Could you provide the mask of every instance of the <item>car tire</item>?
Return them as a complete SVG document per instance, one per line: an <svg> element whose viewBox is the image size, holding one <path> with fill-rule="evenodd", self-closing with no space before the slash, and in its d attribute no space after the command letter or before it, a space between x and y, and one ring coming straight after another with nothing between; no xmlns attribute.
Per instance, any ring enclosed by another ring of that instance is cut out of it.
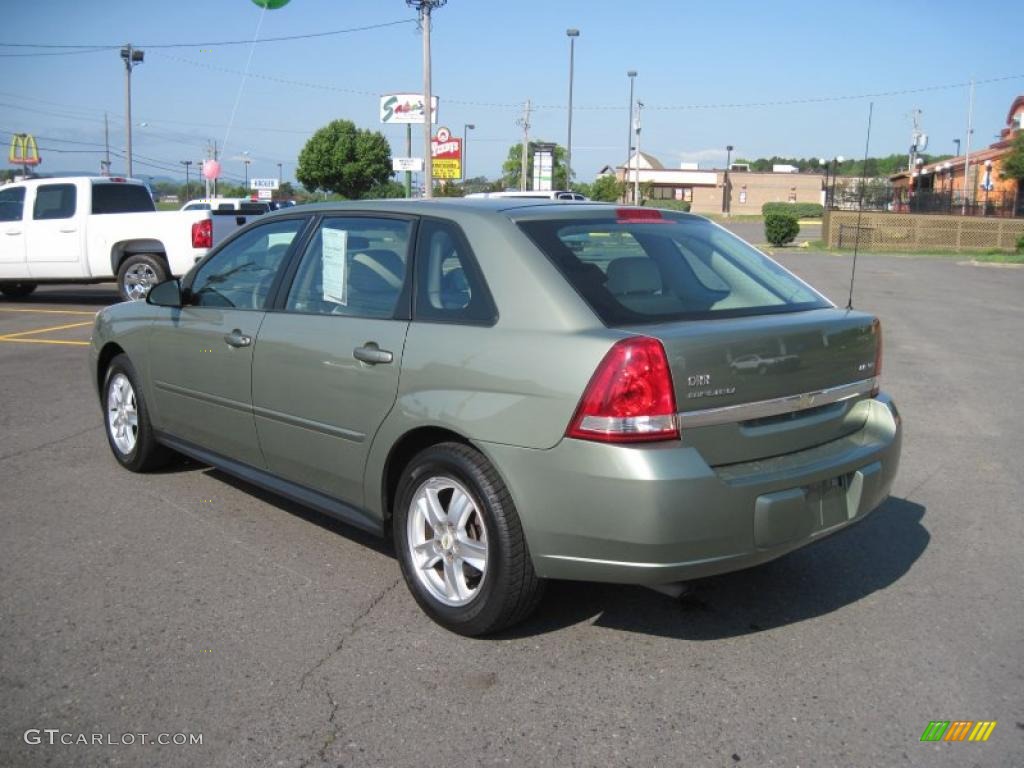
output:
<svg viewBox="0 0 1024 768"><path fill-rule="evenodd" d="M32 294L37 289L37 283L31 282L4 282L0 284L0 291L7 299L17 299L24 298Z"/></svg>
<svg viewBox="0 0 1024 768"><path fill-rule="evenodd" d="M152 287L169 278L169 270L163 256L155 254L137 254L128 257L123 260L118 270L117 281L119 293L122 299L126 301L135 301L144 299Z"/></svg>
<svg viewBox="0 0 1024 768"><path fill-rule="evenodd" d="M437 623L463 636L477 636L496 632L525 619L535 608L543 594L544 581L536 575L511 495L495 469L478 451L462 443L448 442L432 446L417 454L404 469L398 484L392 518L394 540L404 579L420 607ZM430 517L444 511L444 517Z"/></svg>
<svg viewBox="0 0 1024 768"><path fill-rule="evenodd" d="M120 354L113 358L105 374L102 401L105 429L110 447L116 460L124 467L133 472L148 472L166 465L174 455L171 450L157 442L154 433L137 373L126 355Z"/></svg>

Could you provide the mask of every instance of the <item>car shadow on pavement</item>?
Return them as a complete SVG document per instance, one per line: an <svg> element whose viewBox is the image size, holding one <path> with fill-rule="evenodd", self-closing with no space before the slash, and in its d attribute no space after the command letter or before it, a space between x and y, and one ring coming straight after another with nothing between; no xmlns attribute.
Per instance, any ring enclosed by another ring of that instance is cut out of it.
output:
<svg viewBox="0 0 1024 768"><path fill-rule="evenodd" d="M75 305L104 307L121 301L116 288L113 288L109 291L49 291L37 292L27 297L23 297L15 300L0 300L0 304L6 307L31 309L35 306L62 305Z"/></svg>
<svg viewBox="0 0 1024 768"><path fill-rule="evenodd" d="M326 514L237 478L218 469L187 460L192 466L182 465L182 469L202 467L205 474L269 505L321 527L336 534L391 558L395 558L395 554L390 542L383 538L376 536Z"/></svg>
<svg viewBox="0 0 1024 768"><path fill-rule="evenodd" d="M926 507L904 499L891 498L864 521L822 541L755 568L691 582L692 591L676 600L641 587L553 581L535 616L498 637L506 639L547 633L589 620L597 626L637 633L697 641L722 639L774 629L837 611L895 583L907 572L928 546L930 536L921 523Z"/></svg>

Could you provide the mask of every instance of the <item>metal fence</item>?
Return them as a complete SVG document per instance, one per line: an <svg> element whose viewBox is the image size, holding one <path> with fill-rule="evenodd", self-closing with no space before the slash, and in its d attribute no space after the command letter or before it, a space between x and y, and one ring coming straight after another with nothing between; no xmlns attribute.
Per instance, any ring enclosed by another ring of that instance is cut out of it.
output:
<svg viewBox="0 0 1024 768"><path fill-rule="evenodd" d="M863 210L896 213L912 213L1007 218L1024 217L1024 192L982 193L976 198L965 199L962 190L908 189L904 187L895 188L885 179L869 179L864 182L862 195L861 179L841 179L835 187L826 190L826 207L833 210L854 211L863 206Z"/></svg>

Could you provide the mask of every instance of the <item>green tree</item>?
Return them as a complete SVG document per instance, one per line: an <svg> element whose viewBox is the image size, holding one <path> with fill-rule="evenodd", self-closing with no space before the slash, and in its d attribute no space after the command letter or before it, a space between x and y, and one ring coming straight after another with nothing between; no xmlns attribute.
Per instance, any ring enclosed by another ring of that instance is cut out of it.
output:
<svg viewBox="0 0 1024 768"><path fill-rule="evenodd" d="M392 178L390 145L381 133L357 128L353 122L346 120L335 120L317 131L308 141L300 153L295 177L311 192L322 190L335 193L349 199L360 199Z"/></svg>
<svg viewBox="0 0 1024 768"><path fill-rule="evenodd" d="M605 174L597 178L590 187L590 198L595 201L614 202L618 201L623 197L625 190L625 184L621 181L611 174Z"/></svg>
<svg viewBox="0 0 1024 768"><path fill-rule="evenodd" d="M502 167L503 174L502 180L505 189L519 189L522 163L522 143L517 143L510 147L507 158ZM568 189L565 164L565 148L556 144L553 155L553 169L552 188L561 190ZM528 181L527 188L529 188L529 180L533 178L533 164L534 142L531 142L528 157Z"/></svg>
<svg viewBox="0 0 1024 768"><path fill-rule="evenodd" d="M403 184L391 179L376 185L363 195L363 199L374 199L405 198L405 188Z"/></svg>
<svg viewBox="0 0 1024 768"><path fill-rule="evenodd" d="M1000 172L1001 178L1016 180L1019 182L1024 181L1024 130L1017 134L1012 143L1010 153L1002 160Z"/></svg>

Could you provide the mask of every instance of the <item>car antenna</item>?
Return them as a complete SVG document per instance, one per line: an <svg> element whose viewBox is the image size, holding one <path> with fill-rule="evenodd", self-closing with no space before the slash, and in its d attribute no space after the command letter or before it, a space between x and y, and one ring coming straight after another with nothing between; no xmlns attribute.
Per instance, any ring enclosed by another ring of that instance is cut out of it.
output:
<svg viewBox="0 0 1024 768"><path fill-rule="evenodd" d="M847 307L850 311L853 307L852 302L860 237L864 198L864 188L866 184L868 158L873 111L873 102L870 102L867 126L864 160L859 188L858 201L858 214L855 232L855 237L849 294Z"/></svg>

